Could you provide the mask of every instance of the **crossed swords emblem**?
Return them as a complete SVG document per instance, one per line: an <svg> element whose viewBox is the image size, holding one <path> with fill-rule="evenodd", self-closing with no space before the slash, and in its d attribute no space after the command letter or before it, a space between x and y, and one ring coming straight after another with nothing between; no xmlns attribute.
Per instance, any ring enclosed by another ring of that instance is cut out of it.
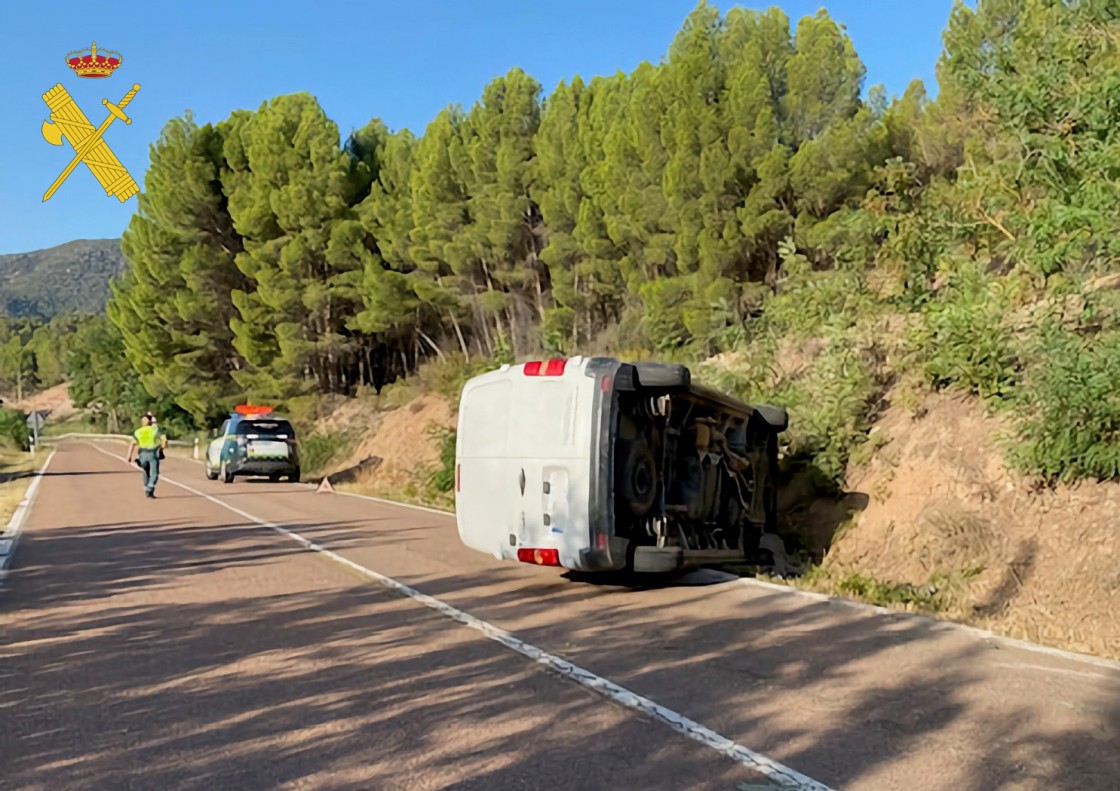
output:
<svg viewBox="0 0 1120 791"><path fill-rule="evenodd" d="M72 160L44 194L43 201L47 201L80 163L84 162L105 189L108 196L116 196L122 203L139 191L139 187L105 142L103 136L113 121L119 119L129 126L133 122L123 111L140 89L140 84L134 84L129 92L116 105L103 98L102 103L110 113L96 130L62 85L58 84L42 96L51 111L50 120L43 123L41 132L48 143L61 147L65 138L73 147L75 154Z"/></svg>

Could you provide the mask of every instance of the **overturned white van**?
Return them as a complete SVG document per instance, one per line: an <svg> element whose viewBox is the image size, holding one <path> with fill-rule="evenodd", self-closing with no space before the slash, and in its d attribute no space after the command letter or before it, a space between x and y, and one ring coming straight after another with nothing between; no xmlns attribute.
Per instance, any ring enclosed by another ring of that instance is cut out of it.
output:
<svg viewBox="0 0 1120 791"><path fill-rule="evenodd" d="M788 427L788 416L783 408L748 405L692 382L687 366L661 363L628 363L609 358L571 358L512 365L472 378L463 389L459 410L456 455L456 520L462 543L498 558L585 571L628 570L659 573L695 565L739 561L756 558L763 533L775 533L776 509L777 435Z"/></svg>

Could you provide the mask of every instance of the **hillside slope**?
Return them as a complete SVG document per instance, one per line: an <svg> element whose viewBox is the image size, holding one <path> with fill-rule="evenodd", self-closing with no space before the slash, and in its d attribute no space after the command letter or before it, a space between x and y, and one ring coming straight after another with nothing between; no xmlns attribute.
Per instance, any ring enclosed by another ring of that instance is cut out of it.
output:
<svg viewBox="0 0 1120 791"><path fill-rule="evenodd" d="M118 238L94 240L77 240L46 249L24 253L0 255L0 314L17 317L34 316L48 318L65 313L94 314L102 311L109 295L109 283L112 277L123 271L126 266Z"/></svg>
<svg viewBox="0 0 1120 791"><path fill-rule="evenodd" d="M917 602L947 618L1039 643L1120 658L1120 624L1115 615L1120 602L1120 538L1114 520L1120 508L1120 483L1083 481L1075 485L1041 486L1008 470L1001 448L1009 429L1005 421L986 412L976 399L939 393L926 397L916 412L892 405L875 426L877 451L867 463L850 466L847 487L867 505L834 539L823 561L821 582L846 595L875 591L880 603Z"/></svg>

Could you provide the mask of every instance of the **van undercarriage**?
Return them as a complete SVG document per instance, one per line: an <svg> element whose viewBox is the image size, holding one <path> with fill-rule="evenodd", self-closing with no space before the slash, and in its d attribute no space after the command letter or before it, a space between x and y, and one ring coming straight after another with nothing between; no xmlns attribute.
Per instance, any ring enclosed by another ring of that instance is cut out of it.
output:
<svg viewBox="0 0 1120 791"><path fill-rule="evenodd" d="M640 386L643 364L634 364L638 387L618 391L614 445L614 535L628 540L631 548L627 566L637 571L667 571L680 566L761 559L760 539L764 533L776 533L777 493L777 433L785 429L785 412L773 408L740 406L714 392L694 386L666 389Z"/></svg>

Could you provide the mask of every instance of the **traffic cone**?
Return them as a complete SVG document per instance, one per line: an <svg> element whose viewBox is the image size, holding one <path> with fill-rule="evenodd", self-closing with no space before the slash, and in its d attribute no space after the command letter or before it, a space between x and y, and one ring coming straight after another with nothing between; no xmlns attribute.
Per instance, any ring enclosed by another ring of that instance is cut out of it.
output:
<svg viewBox="0 0 1120 791"><path fill-rule="evenodd" d="M315 493L334 493L334 490L329 480L329 477L324 477L317 488Z"/></svg>

